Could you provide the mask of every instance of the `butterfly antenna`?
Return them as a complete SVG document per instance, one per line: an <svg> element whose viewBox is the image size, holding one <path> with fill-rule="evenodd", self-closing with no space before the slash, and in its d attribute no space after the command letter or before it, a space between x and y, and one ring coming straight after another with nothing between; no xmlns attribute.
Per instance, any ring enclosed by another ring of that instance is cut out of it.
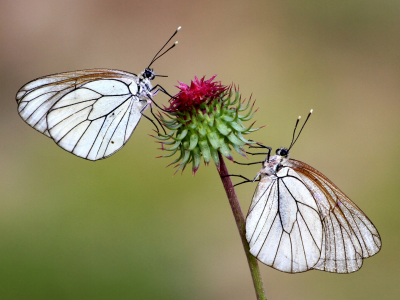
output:
<svg viewBox="0 0 400 300"><path fill-rule="evenodd" d="M295 127L294 129L292 138L291 143L289 147L289 149L293 146L293 142L295 138L295 135L298 124L301 118L301 116L299 116L296 122Z"/></svg>
<svg viewBox="0 0 400 300"><path fill-rule="evenodd" d="M157 58L157 56L165 47L170 41L178 32L181 28L181 26L179 26L174 33L163 46L156 54L153 58L148 67L146 68L148 68L159 58L174 47L176 46L178 42L175 42L173 46L172 46L159 56Z"/></svg>
<svg viewBox="0 0 400 300"><path fill-rule="evenodd" d="M165 54L170 50L175 47L178 43L178 41L176 41L173 45L160 55L152 61L148 67L148 69L151 65L153 63Z"/></svg>
<svg viewBox="0 0 400 300"><path fill-rule="evenodd" d="M313 109L311 109L305 121L298 134L296 138L291 144L288 150L292 149L291 148L295 143L299 137L304 127L307 122L313 111ZM299 116L297 123L296 122L296 126L297 128L297 124L300 118Z"/></svg>

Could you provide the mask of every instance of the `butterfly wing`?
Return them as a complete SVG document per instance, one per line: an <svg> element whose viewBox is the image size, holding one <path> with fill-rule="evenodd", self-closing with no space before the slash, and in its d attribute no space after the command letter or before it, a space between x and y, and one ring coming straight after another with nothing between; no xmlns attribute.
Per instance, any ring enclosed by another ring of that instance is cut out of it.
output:
<svg viewBox="0 0 400 300"><path fill-rule="evenodd" d="M317 170L306 164L296 160L290 159L288 165L293 169L306 185L308 189L312 194L315 201L318 207L323 226L323 236L321 257L313 268L319 270L340 273L350 273L356 271L361 268L364 259L376 254L381 248L381 240L378 232L374 225L362 211L342 192L327 178Z"/></svg>
<svg viewBox="0 0 400 300"><path fill-rule="evenodd" d="M317 206L311 193L295 172L288 167L284 167L275 175L263 177L257 187L246 221L246 235L250 248L250 253L266 264L281 271L292 273L303 272L313 268L320 258L323 239L322 225Z"/></svg>
<svg viewBox="0 0 400 300"><path fill-rule="evenodd" d="M93 69L55 74L36 79L23 86L18 92L16 98L18 105L18 111L22 119L29 125L52 139L65 150L85 159L96 160L108 157L123 147L133 132L141 118L141 113L146 107L149 101L138 96L139 80L137 75L123 71L106 69Z"/></svg>

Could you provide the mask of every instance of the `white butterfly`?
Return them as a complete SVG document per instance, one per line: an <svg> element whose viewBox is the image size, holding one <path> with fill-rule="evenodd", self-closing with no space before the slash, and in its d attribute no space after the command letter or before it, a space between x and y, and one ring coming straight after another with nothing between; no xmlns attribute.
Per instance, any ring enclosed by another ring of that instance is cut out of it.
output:
<svg viewBox="0 0 400 300"><path fill-rule="evenodd" d="M95 69L60 73L38 78L26 84L18 91L16 98L18 105L18 111L22 119L33 128L51 138L62 148L80 157L90 160L97 160L105 158L113 154L123 147L130 137L139 122L143 112L152 102L152 97L157 93L153 91L151 80L157 76L150 67L153 62L175 46L177 42L162 54L156 57L168 43L181 27L180 26L156 55L148 67L139 75L123 71L108 69Z"/></svg>
<svg viewBox="0 0 400 300"><path fill-rule="evenodd" d="M285 148L279 148L271 158L267 157L263 163L263 167L257 175L261 177L253 197L246 221L246 237L250 247L250 253L256 257L262 262L278 270L290 273L304 272L313 269L338 273L351 273L361 268L364 259L376 254L381 249L381 241L378 231L365 214L342 192L326 177L318 171L305 163L289 158L289 150Z"/></svg>

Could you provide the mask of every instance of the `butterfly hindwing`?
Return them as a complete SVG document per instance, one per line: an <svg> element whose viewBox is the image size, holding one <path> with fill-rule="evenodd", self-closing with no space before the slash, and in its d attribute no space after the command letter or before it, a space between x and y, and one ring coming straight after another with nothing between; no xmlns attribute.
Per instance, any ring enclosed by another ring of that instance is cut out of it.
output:
<svg viewBox="0 0 400 300"><path fill-rule="evenodd" d="M290 159L288 164L297 172L313 195L319 209L324 230L324 235L321 256L314 269L339 273L350 273L358 270L362 265L363 259L371 256L379 252L381 245L379 233L373 224L363 212L342 192L327 178L317 170L306 164L296 160Z"/></svg>
<svg viewBox="0 0 400 300"><path fill-rule="evenodd" d="M18 112L25 122L40 132L51 138L62 148L80 157L91 160L98 160L111 155L120 149L127 141L136 127L141 117L141 113L146 107L149 102L138 95L139 84L137 75L123 71L104 69L95 69L91 70L75 71L41 77L28 83L17 92Z"/></svg>

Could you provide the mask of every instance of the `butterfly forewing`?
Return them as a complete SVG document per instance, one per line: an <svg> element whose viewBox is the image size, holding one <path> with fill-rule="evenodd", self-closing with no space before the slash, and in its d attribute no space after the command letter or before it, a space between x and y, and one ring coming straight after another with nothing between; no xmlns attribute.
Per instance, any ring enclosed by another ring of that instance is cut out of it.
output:
<svg viewBox="0 0 400 300"><path fill-rule="evenodd" d="M246 223L246 232L250 247L250 252L264 263L281 271L293 273L306 271L311 268L317 263L321 253L322 237L322 226L318 211L311 194L297 177L287 173L293 171L288 168L283 168L274 176L266 176L261 179L253 198L253 203L248 215Z"/></svg>
<svg viewBox="0 0 400 300"><path fill-rule="evenodd" d="M108 157L123 147L135 129L141 117L141 113L151 100L146 96L139 95L139 77L135 74L117 70L103 69L93 69L55 74L39 78L28 83L21 88L17 94L18 110L23 120L38 131L53 139L60 147L80 157L91 160L96 160Z"/></svg>
<svg viewBox="0 0 400 300"><path fill-rule="evenodd" d="M251 253L264 263L279 270L291 273L302 272L313 269L339 273L348 273L356 271L362 266L362 260L377 253L381 247L381 243L379 235L373 224L357 206L321 173L306 164L290 158L276 174L262 177L256 189L246 222L246 237L249 243Z"/></svg>

